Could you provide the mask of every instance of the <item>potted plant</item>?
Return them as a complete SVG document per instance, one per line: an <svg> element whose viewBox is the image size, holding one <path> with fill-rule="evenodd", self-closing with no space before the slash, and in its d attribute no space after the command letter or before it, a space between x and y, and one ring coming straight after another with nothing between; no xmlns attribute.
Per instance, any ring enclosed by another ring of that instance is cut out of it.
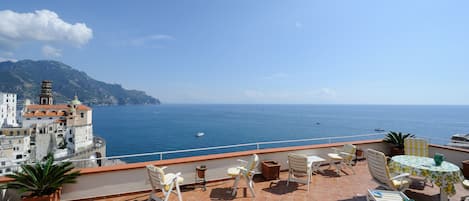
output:
<svg viewBox="0 0 469 201"><path fill-rule="evenodd" d="M205 165L202 165L196 168L196 169L198 177L199 178L205 178L205 173L206 169L207 169Z"/></svg>
<svg viewBox="0 0 469 201"><path fill-rule="evenodd" d="M8 177L14 179L14 181L8 183L4 186L9 189L15 189L23 196L22 201L59 201L61 188L64 184L76 182L76 178L80 175L79 171L71 171L74 167L71 162L60 162L54 163L54 159L52 155L48 155L46 161L44 162L31 165L26 164L21 166L21 171L16 171L12 174L5 175Z"/></svg>
<svg viewBox="0 0 469 201"><path fill-rule="evenodd" d="M385 138L384 141L393 145L391 149L391 154L392 156L396 155L400 155L404 154L404 139L405 139L409 137L414 137L415 135L408 133L404 134L400 132L394 132L392 131L388 133Z"/></svg>

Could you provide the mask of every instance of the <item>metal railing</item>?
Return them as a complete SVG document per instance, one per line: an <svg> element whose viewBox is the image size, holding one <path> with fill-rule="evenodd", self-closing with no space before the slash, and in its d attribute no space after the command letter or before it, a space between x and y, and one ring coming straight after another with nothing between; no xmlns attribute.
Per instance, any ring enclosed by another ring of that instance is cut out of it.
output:
<svg viewBox="0 0 469 201"><path fill-rule="evenodd" d="M273 148L271 147L264 147L267 145L273 145L293 143L309 142L320 141L325 141L330 144L331 143L343 139L357 138L378 139L382 139L385 133L386 132L376 133L355 135L343 136L337 136L325 137L302 139L286 140L272 141L268 141L249 143L236 144L219 146L208 147L200 148L187 149L168 151L152 152L133 154L114 156L103 157L90 159L84 159L68 160L66 161L75 162L91 161L104 160L112 160L130 158L150 156L159 156L159 160L165 159L165 155L181 153L188 153L202 151L210 151L227 149L232 148L237 148L256 147L248 150L257 150L265 148ZM369 138L373 136L375 138ZM276 147L281 147L280 145Z"/></svg>
<svg viewBox="0 0 469 201"><path fill-rule="evenodd" d="M323 141L327 143L339 142L339 140L355 138L382 139L387 132L381 132L379 133L364 134L356 135L340 136L336 136L313 138L301 139L287 140L269 141L265 141L250 143L235 144L229 145L218 146L199 148L166 151L152 152L132 154L113 156L95 158L79 159L72 159L74 160L67 159L62 161L69 161L75 163L91 163L95 164L97 160L105 161L109 161L130 158L142 157L151 156L158 156L159 160L165 159L165 156L170 154L185 153L190 153L202 151L209 151L224 150L232 148L246 148L253 147L246 150L258 150L268 148L272 148L285 147L283 146L273 146L268 147L268 145L279 145L293 143L316 142ZM422 136L418 136L428 140L430 144L437 144L444 145L448 143L450 139L434 137ZM16 168L21 165L2 166L1 168ZM289 146L295 146L294 144ZM190 156L195 156L195 154Z"/></svg>

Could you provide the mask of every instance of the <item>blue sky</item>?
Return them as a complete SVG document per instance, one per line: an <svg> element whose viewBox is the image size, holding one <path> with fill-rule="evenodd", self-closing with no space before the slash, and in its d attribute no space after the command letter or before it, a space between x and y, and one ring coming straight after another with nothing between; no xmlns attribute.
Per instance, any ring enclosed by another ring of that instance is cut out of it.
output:
<svg viewBox="0 0 469 201"><path fill-rule="evenodd" d="M52 59L61 61L87 73L96 79L112 83L120 83L126 88L143 90L167 103L250 103L323 104L469 104L469 55L469 23L468 2L458 1L261 1L240 0L236 1L84 1L1 1L0 6L0 15L9 16L8 20L0 20L0 59ZM52 26L45 26L41 20L55 20Z"/></svg>

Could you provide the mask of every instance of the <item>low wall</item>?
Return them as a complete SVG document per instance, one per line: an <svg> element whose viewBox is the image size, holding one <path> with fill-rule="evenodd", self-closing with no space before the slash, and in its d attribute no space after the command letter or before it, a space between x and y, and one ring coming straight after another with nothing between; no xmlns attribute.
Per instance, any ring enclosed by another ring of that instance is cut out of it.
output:
<svg viewBox="0 0 469 201"><path fill-rule="evenodd" d="M456 148L438 145L429 144L429 157L433 157L435 153L439 153L444 155L446 159L445 160L457 165L461 168L462 168L462 161L467 160L469 160L469 150L467 149Z"/></svg>
<svg viewBox="0 0 469 201"><path fill-rule="evenodd" d="M191 184L195 182L195 167L201 165L207 165L206 177L208 181L224 179L228 178L226 172L229 167L233 167L239 165L237 159L249 160L251 155L255 153L259 155L260 161L269 160L274 160L279 162L282 169L287 169L286 161L288 153L300 153L310 155L317 155L327 159L326 154L331 152L331 147L341 147L345 143L328 144L291 147L266 149L240 152L236 152L183 158L119 165L105 167L89 168L81 169L82 175L78 179L77 183L64 186L62 196L62 200L71 200L100 197L112 195L130 193L150 190L150 186L145 166L149 164L153 164L157 166L167 166L166 172L181 172L184 179L184 184ZM389 149L387 145L380 140L365 141L345 142L357 145L359 148L365 150L370 148L382 151L387 153Z"/></svg>

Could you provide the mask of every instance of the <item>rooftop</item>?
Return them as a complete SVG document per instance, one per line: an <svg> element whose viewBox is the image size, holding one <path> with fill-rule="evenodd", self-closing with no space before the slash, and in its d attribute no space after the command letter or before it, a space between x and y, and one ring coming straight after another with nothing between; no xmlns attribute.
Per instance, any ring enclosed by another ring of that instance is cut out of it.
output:
<svg viewBox="0 0 469 201"><path fill-rule="evenodd" d="M356 145L362 150L370 148L387 153L390 149L389 145L381 140L361 140L363 141L342 142L275 148L271 148L187 157L108 166L91 168L83 168L77 183L65 185L62 194L62 200L135 201L148 200L150 186L145 166L151 164L157 166L167 166L166 173L173 172L181 172L184 179L182 194L184 201L218 200L274 200L291 201L295 200L348 201L365 201L368 189L383 188L373 180L369 172L366 159L359 161L354 167L356 174L352 174L351 170L345 169L338 177L333 166L330 170L326 164L320 167L325 173L316 172L313 174L309 193L306 185L293 183L286 187L286 181L288 177L286 160L289 153L299 153L309 155L314 155L326 158L332 147L340 147L348 143ZM280 180L265 181L261 175L255 175L254 180L256 197L253 198L244 181L240 182L236 197L230 194L234 179L230 179L227 175L227 168L239 165L238 159L249 160L253 153L258 154L260 161L271 160L276 160L281 166ZM468 159L469 150L448 147L434 144L429 144L429 155L440 153L444 154L447 161L462 167L461 161ZM408 190L404 194L417 201L436 201L440 199L439 187L435 185L431 186L427 184L424 189L412 188ZM195 176L195 167L206 164L207 169L206 174L208 182L206 192L199 188L194 188ZM456 195L450 197L450 201L459 201L461 197L469 195L469 190L464 189L461 184L455 184ZM8 178L0 177L0 183L7 182ZM177 196L171 195L170 200L177 200Z"/></svg>
<svg viewBox="0 0 469 201"><path fill-rule="evenodd" d="M339 178L332 167L330 170L327 166L322 166L324 173L314 172L309 193L306 185L292 182L289 186L286 186L286 180L288 177L288 172L282 171L280 175L280 180L265 181L261 175L257 175L254 179L256 196L254 200L271 200L291 201L296 200L345 201L366 201L366 195L367 189L383 189L372 178L368 171L367 161L359 161L355 167L356 175L352 174L350 170L344 170ZM244 182L240 182L240 186L235 197L231 196L231 188L234 179L208 183L206 191L198 187L194 189L194 185L187 185L182 188L182 196L184 201L219 200L237 200L242 201L253 200L253 198ZM435 201L439 200L439 188L435 185L432 187L427 184L423 190L415 189L410 189L405 192L406 195L417 201ZM118 196L113 196L96 199L89 199L87 200L106 201L147 201L149 192L136 193ZM459 183L456 187L457 194L449 199L452 201L459 201L461 196L469 195L469 191L465 190ZM170 200L177 201L177 196L171 195ZM161 192L156 195L162 196ZM423 186L415 186L420 188Z"/></svg>

